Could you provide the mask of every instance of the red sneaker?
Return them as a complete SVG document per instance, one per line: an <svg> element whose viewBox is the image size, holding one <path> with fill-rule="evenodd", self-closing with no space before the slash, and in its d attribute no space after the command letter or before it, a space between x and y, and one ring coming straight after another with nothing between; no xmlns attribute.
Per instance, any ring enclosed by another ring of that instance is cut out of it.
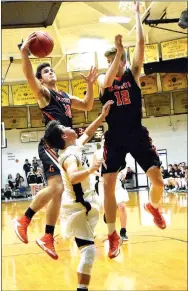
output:
<svg viewBox="0 0 188 291"><path fill-rule="evenodd" d="M150 203L146 203L145 205L144 203L144 207L146 211L152 214L154 218L154 222L159 228L164 229L166 228L166 223L162 215L159 211L159 209L154 208Z"/></svg>
<svg viewBox="0 0 188 291"><path fill-rule="evenodd" d="M13 219L12 221L13 223L13 227L16 234L21 241L26 244L28 243L27 229L31 221L31 220L24 215L22 217Z"/></svg>
<svg viewBox="0 0 188 291"><path fill-rule="evenodd" d="M120 246L122 242L120 237L115 230L111 235L108 235L109 245L109 249L108 256L111 260L112 259L119 255L120 251Z"/></svg>
<svg viewBox="0 0 188 291"><path fill-rule="evenodd" d="M58 258L58 256L55 250L54 245L54 238L52 234L45 234L41 239L37 239L36 242L38 245L40 247L52 258L55 260L59 259Z"/></svg>

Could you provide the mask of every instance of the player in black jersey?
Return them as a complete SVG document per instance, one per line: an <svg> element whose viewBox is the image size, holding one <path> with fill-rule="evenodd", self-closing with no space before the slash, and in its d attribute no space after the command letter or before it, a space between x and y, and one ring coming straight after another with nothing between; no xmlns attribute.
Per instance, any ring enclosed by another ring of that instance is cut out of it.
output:
<svg viewBox="0 0 188 291"><path fill-rule="evenodd" d="M144 57L144 37L142 25L140 18L139 7L139 2L135 3L136 25L136 43L133 60L130 69L126 68L126 58L122 43L122 36L118 34L115 38L115 48L105 53L109 67L105 75L98 76L98 83L100 87L100 99L103 105L109 100L113 100L114 102L106 119L108 126L108 130L105 135L104 156L106 165L102 169L104 180L104 188L105 198L104 202L105 214L108 226L109 248L108 256L112 258L117 256L119 252L120 239L116 231L115 224L116 216L115 185L118 171L124 167L126 154L130 153L144 170L149 178L152 184L150 191L150 203L145 204L145 209L153 215L155 224L163 230L166 226L165 221L158 209L160 200L163 192L163 181L160 170L160 163L158 155L149 137L147 129L143 127L141 122L142 114L142 100L141 91L139 85L139 79Z"/></svg>
<svg viewBox="0 0 188 291"><path fill-rule="evenodd" d="M93 104L93 84L97 77L97 69L92 67L87 76L82 75L87 83L87 91L83 100L63 92L58 92L56 85L56 77L55 73L48 63L41 64L37 69L36 76L33 71L28 55L29 44L36 39L36 34L32 33L23 43L21 49L21 53L23 72L34 94L45 120L45 124L46 126L51 119L59 120L61 124L68 127L72 126L71 108L86 111L92 110ZM43 140L41 140L38 150L39 150L39 156L43 163L44 172L48 181L48 186L40 191L32 202L30 206L22 217L14 220L13 219L15 232L22 242L28 243L27 228L34 214L41 209L44 205L48 204L46 216L46 225L45 234L41 239L37 239L37 244L50 256L54 259L58 259L58 256L55 251L53 233L54 235L54 229L59 213L61 201L61 197L63 192L63 185L61 175L59 170L45 152L45 145ZM55 149L53 154L56 154Z"/></svg>

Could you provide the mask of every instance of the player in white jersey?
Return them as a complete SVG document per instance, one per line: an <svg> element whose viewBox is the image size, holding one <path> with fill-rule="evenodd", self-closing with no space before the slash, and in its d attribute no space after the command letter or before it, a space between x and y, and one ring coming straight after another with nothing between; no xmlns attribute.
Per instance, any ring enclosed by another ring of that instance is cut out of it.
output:
<svg viewBox="0 0 188 291"><path fill-rule="evenodd" d="M61 169L64 188L62 203L61 220L63 227L63 236L73 236L80 251L81 256L79 265L77 270L78 280L78 286L77 291L87 291L90 280L92 267L94 262L96 250L94 244L94 237L93 232L98 220L100 203L98 196L92 188L90 184L89 176L101 166L103 159L95 159L89 168L86 164L82 165L82 152L83 146L94 134L99 125L103 122L105 118L108 114L113 101L109 100L103 107L102 112L98 118L87 128L82 136L78 140L76 132L73 129L63 126L59 122L54 120L49 122L46 129L44 139L47 144L52 148L60 149L59 154L59 165Z"/></svg>

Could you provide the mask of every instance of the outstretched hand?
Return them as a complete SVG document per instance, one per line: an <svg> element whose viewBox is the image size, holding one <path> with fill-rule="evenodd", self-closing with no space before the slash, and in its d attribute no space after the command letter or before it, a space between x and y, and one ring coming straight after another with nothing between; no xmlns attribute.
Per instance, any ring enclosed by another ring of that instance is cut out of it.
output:
<svg viewBox="0 0 188 291"><path fill-rule="evenodd" d="M109 114L110 109L111 105L115 102L112 100L110 100L106 102L102 109L102 113L100 114L102 114L104 118Z"/></svg>
<svg viewBox="0 0 188 291"><path fill-rule="evenodd" d="M139 1L134 1L134 6L133 7L135 8L133 8L135 12L140 12L140 5Z"/></svg>
<svg viewBox="0 0 188 291"><path fill-rule="evenodd" d="M99 75L98 73L98 69L95 67L91 67L90 71L89 71L88 75L85 75L81 73L80 75L84 78L87 83L93 84L96 80Z"/></svg>
<svg viewBox="0 0 188 291"><path fill-rule="evenodd" d="M21 51L25 50L29 50L29 47L30 43L36 39L36 33L34 32L30 34L24 41L21 47Z"/></svg>
<svg viewBox="0 0 188 291"><path fill-rule="evenodd" d="M123 49L122 39L122 35L119 34L115 36L115 46L118 52L122 52L123 54L124 47Z"/></svg>

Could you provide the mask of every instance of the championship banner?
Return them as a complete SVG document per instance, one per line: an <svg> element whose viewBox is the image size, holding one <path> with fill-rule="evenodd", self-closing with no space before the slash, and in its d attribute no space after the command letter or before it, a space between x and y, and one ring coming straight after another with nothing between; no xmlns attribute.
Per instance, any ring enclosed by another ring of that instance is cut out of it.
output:
<svg viewBox="0 0 188 291"><path fill-rule="evenodd" d="M72 95L77 97L81 99L84 99L85 95L87 91L87 84L85 80L83 79L73 79L72 81L71 79ZM99 98L99 88L97 84L97 82L95 82L93 86L94 94L94 98Z"/></svg>
<svg viewBox="0 0 188 291"><path fill-rule="evenodd" d="M31 128L32 127L44 127L45 125L43 121L42 113L39 107L37 106L33 106L35 107L29 107L30 117Z"/></svg>
<svg viewBox="0 0 188 291"><path fill-rule="evenodd" d="M161 44L162 59L164 60L168 60L171 59L187 57L187 38L182 38L184 39L179 39L163 42Z"/></svg>
<svg viewBox="0 0 188 291"><path fill-rule="evenodd" d="M188 87L187 75L182 73L162 73L160 74L162 89L162 91L172 91L180 89L184 89Z"/></svg>
<svg viewBox="0 0 188 291"><path fill-rule="evenodd" d="M22 84L18 85L11 85L12 94L13 100L13 104L16 105L26 105L37 104L37 102L34 96L34 94L31 89L29 85L27 84Z"/></svg>
<svg viewBox="0 0 188 291"><path fill-rule="evenodd" d="M158 94L149 95L145 95L144 98L145 103L146 115L147 117L152 116L157 116L170 115L171 111L171 102L170 93L156 93Z"/></svg>
<svg viewBox="0 0 188 291"><path fill-rule="evenodd" d="M84 123L86 123L85 112L83 111L76 110L72 109L71 111L72 115L72 124L74 125L78 125Z"/></svg>
<svg viewBox="0 0 188 291"><path fill-rule="evenodd" d="M85 71L90 70L91 66L95 67L95 53L91 52L87 52L85 53L67 54L66 57L67 72L81 71Z"/></svg>
<svg viewBox="0 0 188 291"><path fill-rule="evenodd" d="M174 113L177 114L184 113L188 113L188 91L180 91L176 92L172 92L173 103Z"/></svg>
<svg viewBox="0 0 188 291"><path fill-rule="evenodd" d="M155 93L158 92L157 81L157 74L152 74L154 75L142 76L140 77L140 81L141 91L142 95Z"/></svg>
<svg viewBox="0 0 188 291"><path fill-rule="evenodd" d="M129 59L131 65L133 61L135 47L129 47ZM141 70L141 74L144 74L144 69L142 66Z"/></svg>
<svg viewBox="0 0 188 291"><path fill-rule="evenodd" d="M159 61L159 49L158 44L147 44L146 46L145 44L144 57L144 63L160 62Z"/></svg>
<svg viewBox="0 0 188 291"><path fill-rule="evenodd" d="M52 65L52 61L51 58L30 58L30 62L31 62L34 73L36 73L37 67L42 63L49 63L50 67Z"/></svg>
<svg viewBox="0 0 188 291"><path fill-rule="evenodd" d="M102 110L102 105L100 101L95 101L93 107L93 109L92 110L87 112L87 122L90 123L92 122L101 114Z"/></svg>
<svg viewBox="0 0 188 291"><path fill-rule="evenodd" d="M67 80L63 80L65 81L57 81L56 83L58 90L58 91L63 92L69 93L69 81Z"/></svg>
<svg viewBox="0 0 188 291"><path fill-rule="evenodd" d="M16 129L22 128L26 128L28 127L27 118L27 108L19 107L3 107L2 110L2 120L5 124L5 128L8 129L13 129L18 128Z"/></svg>
<svg viewBox="0 0 188 291"><path fill-rule="evenodd" d="M1 106L9 106L9 86L7 85L3 85L1 88Z"/></svg>

